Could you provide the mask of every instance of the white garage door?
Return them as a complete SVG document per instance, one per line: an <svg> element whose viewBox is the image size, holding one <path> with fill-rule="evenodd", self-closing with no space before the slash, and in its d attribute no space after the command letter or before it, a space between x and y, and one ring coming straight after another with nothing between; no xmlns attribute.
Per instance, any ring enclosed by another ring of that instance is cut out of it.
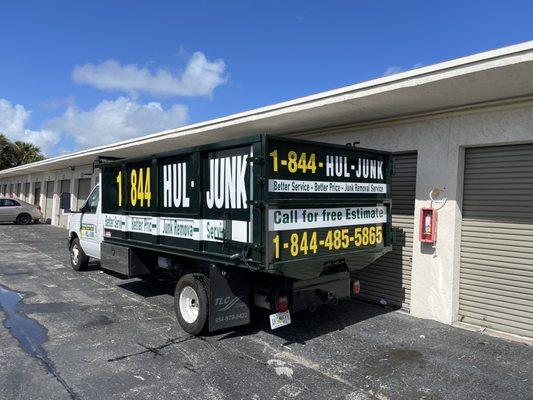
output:
<svg viewBox="0 0 533 400"><path fill-rule="evenodd" d="M463 203L460 280L459 317L461 321L505 332L526 336L533 337L533 144L466 149Z"/></svg>
<svg viewBox="0 0 533 400"><path fill-rule="evenodd" d="M413 234L415 198L416 184L417 152L398 154L393 156L395 172L392 183L392 222L395 238L393 245L393 251L385 255L372 264L357 272L354 276L361 281L361 289L360 298L376 302L385 301L389 304L408 309L410 304Z"/></svg>

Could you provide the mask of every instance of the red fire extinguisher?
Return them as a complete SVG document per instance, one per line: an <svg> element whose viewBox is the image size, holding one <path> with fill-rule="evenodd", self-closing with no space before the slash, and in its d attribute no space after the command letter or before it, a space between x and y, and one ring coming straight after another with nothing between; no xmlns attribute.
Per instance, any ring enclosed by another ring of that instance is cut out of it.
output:
<svg viewBox="0 0 533 400"><path fill-rule="evenodd" d="M419 233L420 241L424 243L436 243L436 226L437 212L432 208L422 208L420 218L420 231Z"/></svg>

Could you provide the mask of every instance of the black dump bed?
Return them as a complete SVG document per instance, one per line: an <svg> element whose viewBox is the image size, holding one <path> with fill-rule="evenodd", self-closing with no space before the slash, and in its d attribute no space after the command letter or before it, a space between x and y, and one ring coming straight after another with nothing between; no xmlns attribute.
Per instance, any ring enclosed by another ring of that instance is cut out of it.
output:
<svg viewBox="0 0 533 400"><path fill-rule="evenodd" d="M249 138L223 142L139 158L97 163L102 173L102 213L105 241L203 260L270 272L298 279L316 278L326 269L345 262L352 270L364 267L391 248L390 196L392 168L389 153L265 135L258 135Z"/></svg>

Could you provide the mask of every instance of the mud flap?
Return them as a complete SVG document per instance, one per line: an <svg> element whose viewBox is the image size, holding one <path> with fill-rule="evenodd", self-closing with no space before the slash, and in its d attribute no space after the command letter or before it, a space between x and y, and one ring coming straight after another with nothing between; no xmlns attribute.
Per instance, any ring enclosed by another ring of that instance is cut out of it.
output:
<svg viewBox="0 0 533 400"><path fill-rule="evenodd" d="M209 271L210 289L209 316L209 330L210 332L222 329L249 324L250 322L250 301L251 295L250 284L240 276L231 274L212 264Z"/></svg>

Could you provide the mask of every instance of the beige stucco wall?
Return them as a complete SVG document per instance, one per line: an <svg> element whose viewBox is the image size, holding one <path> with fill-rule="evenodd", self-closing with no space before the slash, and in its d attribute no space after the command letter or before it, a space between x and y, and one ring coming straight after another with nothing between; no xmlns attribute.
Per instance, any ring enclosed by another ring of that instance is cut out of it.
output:
<svg viewBox="0 0 533 400"><path fill-rule="evenodd" d="M415 213L415 237L413 253L413 262L411 296L411 312L414 316L433 319L446 323L452 323L457 320L458 302L462 184L464 157L464 148L471 146L533 142L533 106L529 105L521 108L493 110L483 112L460 115L451 115L435 119L422 120L369 128L346 128L339 131L309 135L310 139L342 144L359 141L359 146L397 152L417 150L418 154ZM435 187L445 188L448 201L438 212L438 236L436 248L422 244L417 240L420 208L430 206L429 191Z"/></svg>
<svg viewBox="0 0 533 400"><path fill-rule="evenodd" d="M45 218L51 218L51 223L57 225L59 221L59 217L61 210L59 209L60 185L61 180L70 180L71 205L75 206L77 202L78 184L78 180L84 178L92 178L92 185L94 187L95 179L92 175L92 165L83 165L70 170L70 168L58 170L23 175L4 179L0 179L0 193L3 193L3 185L7 184L9 189L9 185L13 184L14 192L18 183L23 184L30 181L30 194L29 199L19 197L23 200L34 203L34 191L36 181L41 183L40 199L39 197L38 202L44 214L46 208L46 182L50 181L54 182L54 192L52 210L51 215L46 215ZM16 197L13 193L8 193L9 196ZM64 219L68 222L68 217Z"/></svg>

